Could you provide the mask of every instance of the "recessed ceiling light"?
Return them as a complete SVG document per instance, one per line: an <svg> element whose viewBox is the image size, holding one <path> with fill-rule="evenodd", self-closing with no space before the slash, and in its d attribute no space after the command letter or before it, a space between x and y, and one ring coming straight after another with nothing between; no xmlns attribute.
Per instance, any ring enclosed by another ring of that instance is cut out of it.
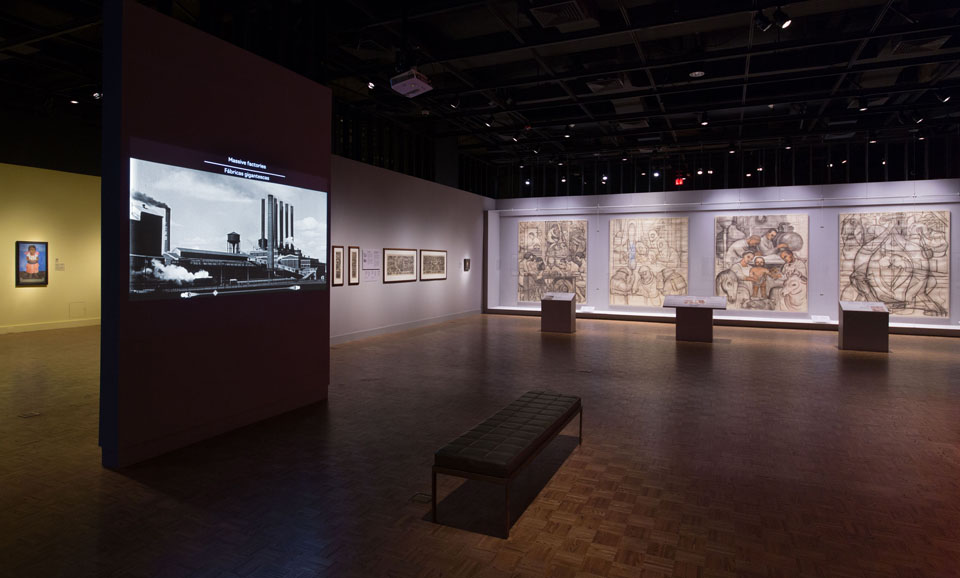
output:
<svg viewBox="0 0 960 578"><path fill-rule="evenodd" d="M749 178L752 177L752 173L746 173L746 175L745 176Z"/></svg>
<svg viewBox="0 0 960 578"><path fill-rule="evenodd" d="M697 70L690 72L689 75L692 78L699 78L704 76L705 72L701 70Z"/></svg>
<svg viewBox="0 0 960 578"><path fill-rule="evenodd" d="M564 138L570 138L570 134L564 134Z"/></svg>
<svg viewBox="0 0 960 578"><path fill-rule="evenodd" d="M886 161L884 160L883 159L881 164L883 165L886 165Z"/></svg>
<svg viewBox="0 0 960 578"><path fill-rule="evenodd" d="M628 160L628 158L626 157L621 158L622 162L627 162Z"/></svg>
<svg viewBox="0 0 960 578"><path fill-rule="evenodd" d="M522 164L518 166L520 167L518 168L522 169L526 166Z"/></svg>
<svg viewBox="0 0 960 578"><path fill-rule="evenodd" d="M709 174L707 175L711 175L715 172L711 169L708 169L707 173Z"/></svg>
<svg viewBox="0 0 960 578"><path fill-rule="evenodd" d="M729 154L735 154L736 151L733 149L728 150Z"/></svg>
<svg viewBox="0 0 960 578"><path fill-rule="evenodd" d="M512 140L515 142L518 142L518 138L515 136L513 138L512 136Z"/></svg>
<svg viewBox="0 0 960 578"><path fill-rule="evenodd" d="M828 167L831 168L835 167L834 166L834 164L832 163L828 163Z"/></svg>
<svg viewBox="0 0 960 578"><path fill-rule="evenodd" d="M102 93L98 92L94 92L93 94L92 92L92 97L97 100L100 100L102 97Z"/></svg>
<svg viewBox="0 0 960 578"><path fill-rule="evenodd" d="M568 128L572 129L573 128L576 126L575 123L570 123L569 125L568 123Z"/></svg>
<svg viewBox="0 0 960 578"><path fill-rule="evenodd" d="M558 166L563 166L564 164L564 162L562 161L557 162Z"/></svg>
<svg viewBox="0 0 960 578"><path fill-rule="evenodd" d="M705 119L700 122L701 126L706 126L710 123Z"/></svg>
<svg viewBox="0 0 960 578"><path fill-rule="evenodd" d="M703 174L703 170L702 169L698 169L697 174L697 175L701 175Z"/></svg>
<svg viewBox="0 0 960 578"><path fill-rule="evenodd" d="M70 100L70 103L73 104L78 104L78 101L76 100Z"/></svg>
<svg viewBox="0 0 960 578"><path fill-rule="evenodd" d="M763 167L758 167L757 170L758 172L762 172L763 171Z"/></svg>
<svg viewBox="0 0 960 578"><path fill-rule="evenodd" d="M921 141L925 140L925 137L921 136L917 138Z"/></svg>
<svg viewBox="0 0 960 578"><path fill-rule="evenodd" d="M869 144L876 144L877 142L877 140L873 139L872 138L869 142Z"/></svg>
<svg viewBox="0 0 960 578"><path fill-rule="evenodd" d="M602 181L604 181L604 182L608 180L608 179L607 175L603 175L602 177Z"/></svg>
<svg viewBox="0 0 960 578"><path fill-rule="evenodd" d="M371 90L375 88L375 84L372 82L368 82L368 89L372 89Z"/></svg>
<svg viewBox="0 0 960 578"><path fill-rule="evenodd" d="M660 175L659 171L654 171L653 173L653 177L658 178Z"/></svg>
<svg viewBox="0 0 960 578"><path fill-rule="evenodd" d="M566 177L562 177L561 180L562 183L566 183Z"/></svg>
<svg viewBox="0 0 960 578"><path fill-rule="evenodd" d="M531 183L530 179L526 179L524 182L525 185L529 186Z"/></svg>
<svg viewBox="0 0 960 578"><path fill-rule="evenodd" d="M786 145L785 148L785 150L791 150L792 147L790 145Z"/></svg>
<svg viewBox="0 0 960 578"><path fill-rule="evenodd" d="M490 122L489 121L485 121L484 123L486 127L490 128L492 126Z"/></svg>
<svg viewBox="0 0 960 578"><path fill-rule="evenodd" d="M848 161L845 159L843 159L841 164L847 164Z"/></svg>

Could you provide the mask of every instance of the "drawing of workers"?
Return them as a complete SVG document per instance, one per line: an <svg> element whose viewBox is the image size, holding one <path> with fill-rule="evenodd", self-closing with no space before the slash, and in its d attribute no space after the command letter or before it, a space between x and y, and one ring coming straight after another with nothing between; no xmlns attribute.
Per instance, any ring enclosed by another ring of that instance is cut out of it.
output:
<svg viewBox="0 0 960 578"><path fill-rule="evenodd" d="M629 305L629 297L632 291L633 281L633 275L628 269L621 267L611 276L610 283L610 290L611 294L622 296L624 299L624 305Z"/></svg>
<svg viewBox="0 0 960 578"><path fill-rule="evenodd" d="M740 261L744 254L749 252L755 256L758 251L760 240L760 236L752 235L744 239L739 240L730 245L724 257L724 265L728 268Z"/></svg>
<svg viewBox="0 0 960 578"><path fill-rule="evenodd" d="M540 299L539 290L539 286L542 282L542 274L543 266L542 261L538 263L538 259L533 253L529 252L524 254L524 258L520 270L523 301L535 301Z"/></svg>
<svg viewBox="0 0 960 578"><path fill-rule="evenodd" d="M657 255L656 261L661 264L668 267L679 267L681 264L681 258L680 253L662 238L658 240L656 247Z"/></svg>
<svg viewBox="0 0 960 578"><path fill-rule="evenodd" d="M661 293L664 295L685 295L687 292L687 283L683 276L678 271L666 269L661 272L663 280Z"/></svg>
<svg viewBox="0 0 960 578"><path fill-rule="evenodd" d="M805 261L797 258L794 252L786 248L780 248L779 255L784 262L780 270L783 277L799 277L803 283L807 283L807 267Z"/></svg>
<svg viewBox="0 0 960 578"><path fill-rule="evenodd" d="M624 259L628 265L629 269L632 271L636 269L637 246L638 242L636 236L636 224L632 222L628 225L626 242L623 247Z"/></svg>
<svg viewBox="0 0 960 578"><path fill-rule="evenodd" d="M771 228L766 230L760 239L759 248L760 254L764 256L774 254L781 248L786 247L786 245L782 243L777 244L776 239L779 233L777 229Z"/></svg>
<svg viewBox="0 0 960 578"><path fill-rule="evenodd" d="M577 300L582 303L586 301L586 281L585 260L583 252L575 254L570 264L571 274L575 281Z"/></svg>
<svg viewBox="0 0 960 578"><path fill-rule="evenodd" d="M645 265L640 265L637 271L636 277L632 291L633 295L640 297L643 305L661 305L660 292L657 286L657 277L649 267Z"/></svg>

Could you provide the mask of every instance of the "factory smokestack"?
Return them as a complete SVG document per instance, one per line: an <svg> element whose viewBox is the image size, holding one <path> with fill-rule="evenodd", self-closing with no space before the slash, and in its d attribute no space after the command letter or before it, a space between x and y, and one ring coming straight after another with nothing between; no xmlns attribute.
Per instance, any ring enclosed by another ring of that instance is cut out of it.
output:
<svg viewBox="0 0 960 578"><path fill-rule="evenodd" d="M265 249L266 240L265 233L265 199L261 199L261 236L258 241L258 245L260 249Z"/></svg>
<svg viewBox="0 0 960 578"><path fill-rule="evenodd" d="M289 236L291 240L291 250L294 246L293 242L294 234L294 209L291 205L290 210L290 229Z"/></svg>
<svg viewBox="0 0 960 578"><path fill-rule="evenodd" d="M168 205L165 209L165 233L164 252L170 252L171 248L171 210Z"/></svg>
<svg viewBox="0 0 960 578"><path fill-rule="evenodd" d="M268 213L267 218L269 225L267 229L267 238L266 242L267 248L267 266L268 270L274 269L275 234L275 201L272 194L268 195L267 204Z"/></svg>
<svg viewBox="0 0 960 578"><path fill-rule="evenodd" d="M280 245L282 250L285 246L286 230L286 204L283 202L281 202L280 223Z"/></svg>
<svg viewBox="0 0 960 578"><path fill-rule="evenodd" d="M275 251L279 249L278 230L279 214L279 201L275 198L273 202L273 215L272 219L273 233L273 246Z"/></svg>

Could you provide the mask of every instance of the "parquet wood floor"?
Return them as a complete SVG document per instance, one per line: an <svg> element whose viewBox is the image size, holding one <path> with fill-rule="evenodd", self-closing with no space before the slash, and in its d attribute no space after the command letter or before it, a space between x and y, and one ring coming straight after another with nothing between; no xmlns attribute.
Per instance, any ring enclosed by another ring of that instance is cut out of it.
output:
<svg viewBox="0 0 960 578"><path fill-rule="evenodd" d="M890 355L838 351L836 333L717 327L715 344L676 343L672 325L580 320L575 336L539 334L537 317L475 316L455 321L333 347L330 401L233 432L119 472L102 470L96 443L98 402L98 333L95 327L0 337L0 577L295 577L318 576L403 577L719 577L887 578L960 577L960 339L892 335ZM516 521L508 541L497 537L503 493L495 486L448 477L439 478L441 525L429 523L429 504L412 498L429 490L433 451L529 389L547 388L580 395L584 404L584 444L575 447L576 422L535 461L513 492Z"/></svg>

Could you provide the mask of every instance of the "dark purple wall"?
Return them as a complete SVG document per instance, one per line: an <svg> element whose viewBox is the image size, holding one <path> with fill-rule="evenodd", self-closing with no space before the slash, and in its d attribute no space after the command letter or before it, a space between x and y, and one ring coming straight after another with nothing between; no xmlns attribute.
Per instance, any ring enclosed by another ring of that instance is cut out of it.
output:
<svg viewBox="0 0 960 578"><path fill-rule="evenodd" d="M132 301L128 299L129 140L140 139L202 151L245 156L310 175L313 188L329 192L331 96L329 89L131 1L106 1L105 6L104 60L105 94L103 159L103 310L101 392L101 442L105 467L124 466L217 434L326 398L329 379L329 290L261 294L202 300Z"/></svg>

